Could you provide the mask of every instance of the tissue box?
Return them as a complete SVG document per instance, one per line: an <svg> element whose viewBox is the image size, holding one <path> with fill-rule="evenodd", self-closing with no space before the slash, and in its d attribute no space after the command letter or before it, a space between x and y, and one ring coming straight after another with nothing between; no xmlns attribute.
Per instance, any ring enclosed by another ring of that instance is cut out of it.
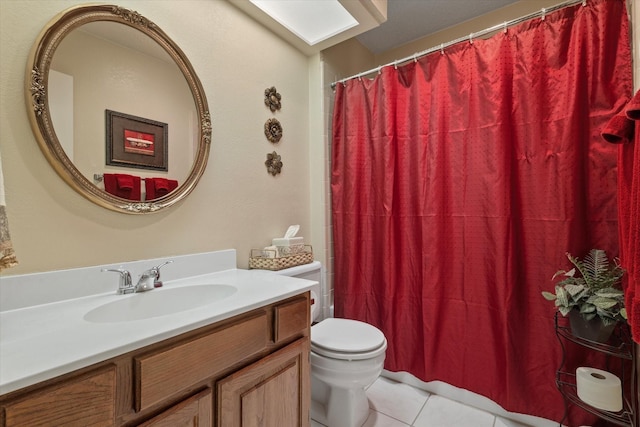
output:
<svg viewBox="0 0 640 427"><path fill-rule="evenodd" d="M278 252L280 256L301 253L305 251L304 241L303 237L291 237L289 238L276 238L272 239L272 245L277 247Z"/></svg>

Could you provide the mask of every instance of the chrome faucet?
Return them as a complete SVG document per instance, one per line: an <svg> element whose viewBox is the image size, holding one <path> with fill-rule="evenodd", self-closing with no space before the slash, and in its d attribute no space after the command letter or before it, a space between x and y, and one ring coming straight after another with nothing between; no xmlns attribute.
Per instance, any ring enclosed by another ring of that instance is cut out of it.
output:
<svg viewBox="0 0 640 427"><path fill-rule="evenodd" d="M135 288L135 292L143 292L147 291L152 290L156 287L161 287L162 283L159 281L160 275L160 268L174 261L170 260L151 268L142 273Z"/></svg>
<svg viewBox="0 0 640 427"><path fill-rule="evenodd" d="M117 294L119 295L123 294L143 292L152 290L156 287L163 286L159 280L160 276L160 268L167 264L174 262L171 260L149 269L142 273L135 287L132 283L131 275L129 271L122 269L102 269L101 272L115 272L120 274L119 287L118 285Z"/></svg>

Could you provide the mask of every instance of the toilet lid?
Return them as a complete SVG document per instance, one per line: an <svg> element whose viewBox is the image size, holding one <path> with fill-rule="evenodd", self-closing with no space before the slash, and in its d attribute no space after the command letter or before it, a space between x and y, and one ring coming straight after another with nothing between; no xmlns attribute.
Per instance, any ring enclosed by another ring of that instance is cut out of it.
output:
<svg viewBox="0 0 640 427"><path fill-rule="evenodd" d="M360 353L370 353L383 347L386 349L386 340L384 335L380 330L373 326L363 322L347 319L328 318L315 325L311 329L311 338L312 350L322 353L345 353L349 354Z"/></svg>

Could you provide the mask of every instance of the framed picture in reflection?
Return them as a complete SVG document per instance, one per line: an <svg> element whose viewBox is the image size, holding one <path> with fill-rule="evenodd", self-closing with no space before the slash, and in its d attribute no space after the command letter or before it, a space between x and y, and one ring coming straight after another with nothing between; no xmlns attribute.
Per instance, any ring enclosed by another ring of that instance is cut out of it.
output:
<svg viewBox="0 0 640 427"><path fill-rule="evenodd" d="M168 171L168 124L111 110L106 110L106 164L112 166Z"/></svg>

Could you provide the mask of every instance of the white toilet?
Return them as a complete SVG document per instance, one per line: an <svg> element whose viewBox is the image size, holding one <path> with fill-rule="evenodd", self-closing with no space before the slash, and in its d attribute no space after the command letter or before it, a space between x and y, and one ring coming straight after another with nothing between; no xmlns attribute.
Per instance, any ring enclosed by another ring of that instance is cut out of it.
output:
<svg viewBox="0 0 640 427"><path fill-rule="evenodd" d="M361 427L368 417L369 407L365 389L377 379L383 369L387 342L382 332L373 326L356 320L329 318L322 320L326 293L323 285L321 264L316 261L310 264L278 271L279 274L317 281L318 285L313 287L311 291L312 304L311 311L311 321L321 321L311 327L311 371L312 393L311 418L330 427Z"/></svg>

